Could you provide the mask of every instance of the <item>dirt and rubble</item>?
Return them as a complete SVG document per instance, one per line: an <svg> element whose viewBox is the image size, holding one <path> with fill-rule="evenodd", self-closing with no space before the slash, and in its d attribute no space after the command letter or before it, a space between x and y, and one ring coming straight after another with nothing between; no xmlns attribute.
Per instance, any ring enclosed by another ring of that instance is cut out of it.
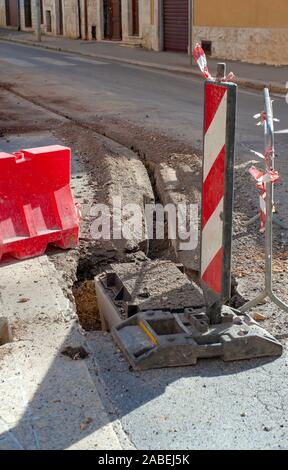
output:
<svg viewBox="0 0 288 470"><path fill-rule="evenodd" d="M194 306L198 308L204 307L204 299L201 292L193 282L193 285L181 271L181 267L169 261L148 261L135 263L111 264L111 272L115 275L118 280L116 284L116 289L112 294L114 299L117 294L117 291L121 285L125 292L124 296L121 300L130 302L142 311L161 309L169 309L176 312Z"/></svg>
<svg viewBox="0 0 288 470"><path fill-rule="evenodd" d="M23 102L22 98L4 87L1 91L1 105L7 109L5 121L0 122L2 139L9 141L9 135L30 133L32 128L40 132L48 130L57 140L72 148L74 170L72 177L72 187L75 199L81 203L83 216L79 248L65 253L50 249L49 255L62 277L63 288L73 305L79 294L78 308L83 303L81 299L91 292L89 282L114 262L141 262L151 258L178 261L173 249L166 240L159 242L152 242L148 248L144 242L131 247L121 242L117 244L109 240L95 241L91 235L91 225L94 219L90 209L96 203L111 204L111 195L121 191L129 199L135 188L133 202L140 190L142 204L148 200L165 202L160 185L156 186L158 170L164 166L172 169L181 183L176 189L179 198L192 203L198 202L201 186L201 155L197 155L193 147L185 142L144 127L143 123L139 125L114 117L105 118L97 115L92 124L81 123L49 110L31 104L31 113L27 112L27 101ZM254 297L263 285L264 265L264 236L259 233L258 221L247 226L247 222L259 211L257 190L248 173L248 166L236 161L233 257L233 274L238 282L241 294L248 299ZM288 270L287 231L279 225L275 225L274 238L275 255L274 270L274 280L277 292L284 300L288 300L285 278ZM263 324L271 333L284 340L288 334L288 322L285 314L268 304L256 308L268 318ZM85 305L83 316L87 310L86 325L89 330L94 320L95 328L100 327L97 319L91 320L91 311ZM188 168L193 176L193 181L182 177Z"/></svg>

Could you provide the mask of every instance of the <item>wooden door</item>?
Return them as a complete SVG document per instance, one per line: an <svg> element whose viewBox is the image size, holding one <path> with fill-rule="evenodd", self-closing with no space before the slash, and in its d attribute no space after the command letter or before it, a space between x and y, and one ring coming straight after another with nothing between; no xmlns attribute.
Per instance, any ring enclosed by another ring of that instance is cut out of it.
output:
<svg viewBox="0 0 288 470"><path fill-rule="evenodd" d="M63 7L62 0L55 0L55 4L56 22L56 34L59 35L63 35Z"/></svg>
<svg viewBox="0 0 288 470"><path fill-rule="evenodd" d="M10 9L10 0L5 0L5 6L6 22L6 26L11 26Z"/></svg>
<svg viewBox="0 0 288 470"><path fill-rule="evenodd" d="M122 40L122 31L121 10L121 0L110 0L109 12L110 16L110 39L115 41L119 41Z"/></svg>
<svg viewBox="0 0 288 470"><path fill-rule="evenodd" d="M44 23L44 13L43 4L43 0L40 0L40 17L41 25L45 24Z"/></svg>
<svg viewBox="0 0 288 470"><path fill-rule="evenodd" d="M19 17L18 4L18 0L5 0L6 20L6 25L9 26L15 27L19 27Z"/></svg>
<svg viewBox="0 0 288 470"><path fill-rule="evenodd" d="M31 4L31 0L24 0L24 8L25 26L27 28L31 28L32 26L32 13Z"/></svg>
<svg viewBox="0 0 288 470"><path fill-rule="evenodd" d="M16 27L20 26L19 25L19 17L18 4L18 0L10 0L10 20L11 26Z"/></svg>
<svg viewBox="0 0 288 470"><path fill-rule="evenodd" d="M137 36L139 36L139 0L132 0L132 35Z"/></svg>

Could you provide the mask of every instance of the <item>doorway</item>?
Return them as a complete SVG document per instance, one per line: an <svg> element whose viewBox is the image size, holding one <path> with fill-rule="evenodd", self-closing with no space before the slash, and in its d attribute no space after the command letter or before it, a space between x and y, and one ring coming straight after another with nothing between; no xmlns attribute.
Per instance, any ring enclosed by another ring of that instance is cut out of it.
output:
<svg viewBox="0 0 288 470"><path fill-rule="evenodd" d="M132 0L132 35L135 36L139 36L139 0Z"/></svg>
<svg viewBox="0 0 288 470"><path fill-rule="evenodd" d="M103 5L104 27L104 39L115 41L122 41L122 32L121 9L121 0L103 0Z"/></svg>
<svg viewBox="0 0 288 470"><path fill-rule="evenodd" d="M188 48L189 26L189 5L188 0L163 0L163 9L164 43L164 50L178 52L186 52L187 54Z"/></svg>
<svg viewBox="0 0 288 470"><path fill-rule="evenodd" d="M81 5L81 0L77 0L78 17L78 29L79 39L83 38L82 37L82 22Z"/></svg>
<svg viewBox="0 0 288 470"><path fill-rule="evenodd" d="M6 20L6 25L8 26L15 27L19 28L19 17L18 0L5 0Z"/></svg>
<svg viewBox="0 0 288 470"><path fill-rule="evenodd" d="M52 31L52 21L51 12L50 10L46 10L46 29L47 33L51 33Z"/></svg>
<svg viewBox="0 0 288 470"><path fill-rule="evenodd" d="M24 0L24 17L25 27L27 28L31 28L32 26L32 13L31 4L31 0Z"/></svg>
<svg viewBox="0 0 288 470"><path fill-rule="evenodd" d="M59 35L63 35L63 7L62 0L56 0L55 8L56 14L56 34Z"/></svg>

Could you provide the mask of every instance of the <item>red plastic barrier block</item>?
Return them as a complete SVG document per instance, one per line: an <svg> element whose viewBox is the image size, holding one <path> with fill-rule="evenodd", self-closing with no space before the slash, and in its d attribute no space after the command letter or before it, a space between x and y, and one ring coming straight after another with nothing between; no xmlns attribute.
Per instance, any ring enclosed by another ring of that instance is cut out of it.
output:
<svg viewBox="0 0 288 470"><path fill-rule="evenodd" d="M49 243L53 244L64 249L73 248L77 246L79 238L79 213L74 203L70 185L71 152L69 148L56 145L46 147L23 150L14 154L0 153L0 261L4 254L9 254L18 259L23 259L44 254Z"/></svg>

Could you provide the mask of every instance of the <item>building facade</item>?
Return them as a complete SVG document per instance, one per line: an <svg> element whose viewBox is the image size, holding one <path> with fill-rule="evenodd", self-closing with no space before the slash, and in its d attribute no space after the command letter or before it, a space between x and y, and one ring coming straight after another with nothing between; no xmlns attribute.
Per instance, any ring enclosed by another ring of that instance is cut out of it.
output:
<svg viewBox="0 0 288 470"><path fill-rule="evenodd" d="M288 50L287 46L288 36L288 0L243 0L239 1L223 0L194 0L193 43L204 41L205 46L212 56L219 58L244 61L259 64L288 65Z"/></svg>
<svg viewBox="0 0 288 470"><path fill-rule="evenodd" d="M41 0L41 20L43 33L92 40L121 42L125 44L139 46L157 51L161 50L188 53L190 43L200 42L208 54L219 59L229 59L257 63L280 65L288 65L288 49L286 45L288 37L288 4L287 0L210 0ZM34 29L34 0L0 0L0 26L4 26L29 31Z"/></svg>
<svg viewBox="0 0 288 470"><path fill-rule="evenodd" d="M44 34L58 35L62 35L73 38L80 38L82 33L81 26L81 20L83 13L85 4L94 3L87 0L55 0L40 0L41 16L41 28ZM35 26L35 0L0 0L0 26L22 29L22 31L33 31ZM93 19L93 13L91 9L91 19ZM98 2L94 1L95 5Z"/></svg>
<svg viewBox="0 0 288 470"><path fill-rule="evenodd" d="M87 0L87 6L85 6L85 0L81 0L82 24L83 37L88 37L88 39L92 39L122 42L129 45L137 45L150 49L159 50L159 0Z"/></svg>
<svg viewBox="0 0 288 470"><path fill-rule="evenodd" d="M40 0L42 31L47 34L60 35L77 39L121 41L128 44L140 45L149 49L159 50L159 0ZM35 0L0 0L0 26L16 28L26 31L34 30L35 10Z"/></svg>

